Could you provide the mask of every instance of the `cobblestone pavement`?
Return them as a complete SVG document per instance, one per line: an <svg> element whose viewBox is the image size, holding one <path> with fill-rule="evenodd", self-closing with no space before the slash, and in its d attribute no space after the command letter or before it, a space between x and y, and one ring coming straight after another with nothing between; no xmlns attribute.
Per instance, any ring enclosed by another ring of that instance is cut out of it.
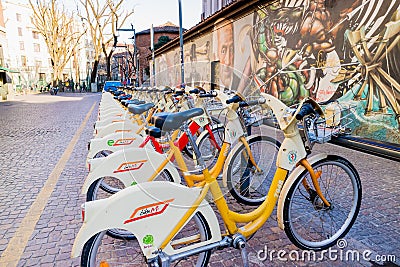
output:
<svg viewBox="0 0 400 267"><path fill-rule="evenodd" d="M85 163L87 152L87 142L92 136L97 107L101 94L65 94L61 93L57 96L43 95L16 96L16 101L0 102L0 253L0 266L79 266L79 259L70 259L70 253L75 236L81 225L80 205L84 202L84 197L80 192L83 181L87 174ZM284 232L277 225L275 211L272 217L248 242L249 261L251 266L373 266L383 265L383 261L372 263L362 258L358 261L345 261L345 251L356 250L361 253L371 251L370 259L375 261L386 256L386 266L399 266L400 252L400 163L332 145L326 144L315 148L315 152L325 152L341 155L350 160L356 167L361 177L363 189L363 200L359 216L355 224L345 238L347 245L343 251L336 247L332 255L316 253L317 260L290 260L303 253L289 241ZM44 203L30 236L26 236L27 242L19 245L21 253L16 264L8 264L4 254L17 232L25 228L22 222L48 178L52 177L54 169L93 105L97 104L74 147L54 186L54 190L49 193L48 202ZM212 252L210 266L241 266L240 252L233 249ZM282 250L280 256L288 261L278 258L277 250ZM235 204L237 209L246 208Z"/></svg>

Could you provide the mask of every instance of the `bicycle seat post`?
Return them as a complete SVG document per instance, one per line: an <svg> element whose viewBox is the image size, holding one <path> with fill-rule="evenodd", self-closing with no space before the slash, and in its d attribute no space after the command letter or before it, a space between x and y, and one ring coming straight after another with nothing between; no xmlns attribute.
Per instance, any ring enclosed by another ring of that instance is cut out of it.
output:
<svg viewBox="0 0 400 267"><path fill-rule="evenodd" d="M206 165L204 159L203 159L200 151L189 128L187 123L184 123L182 126L183 131L185 132L187 136L189 141L192 146L193 151L196 158L197 164L201 169L202 172L205 168L206 170Z"/></svg>

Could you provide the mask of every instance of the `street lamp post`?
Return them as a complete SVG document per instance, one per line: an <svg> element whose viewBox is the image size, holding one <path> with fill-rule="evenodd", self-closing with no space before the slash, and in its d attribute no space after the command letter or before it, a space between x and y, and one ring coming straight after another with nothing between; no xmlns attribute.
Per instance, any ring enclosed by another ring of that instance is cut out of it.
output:
<svg viewBox="0 0 400 267"><path fill-rule="evenodd" d="M155 80L156 82L155 73L155 61L154 44L154 32L153 23L151 26L151 42L152 58L152 69L153 81L153 85L154 87L156 83Z"/></svg>
<svg viewBox="0 0 400 267"><path fill-rule="evenodd" d="M180 51L181 69L181 85L184 85L184 61L183 44L183 37L182 20L182 9L181 0L178 0L179 12L179 26L180 44Z"/></svg>
<svg viewBox="0 0 400 267"><path fill-rule="evenodd" d="M125 29L121 28L117 29L117 31L133 31L134 35L132 38L134 43L134 54L132 62L132 66L133 65L136 63L134 59L136 54L136 37L135 30L133 26L133 24L131 24L131 28L129 29L130 28ZM137 72L138 65L137 67L136 65L136 72ZM138 77L138 76L136 73L137 79Z"/></svg>
<svg viewBox="0 0 400 267"><path fill-rule="evenodd" d="M134 69L136 78L135 82L135 86L139 86L139 76L140 78L139 69L139 62L137 53L136 38L136 33L135 28L134 30L132 23L131 25L133 32L133 36L129 39L132 39L133 44L134 48L133 61Z"/></svg>

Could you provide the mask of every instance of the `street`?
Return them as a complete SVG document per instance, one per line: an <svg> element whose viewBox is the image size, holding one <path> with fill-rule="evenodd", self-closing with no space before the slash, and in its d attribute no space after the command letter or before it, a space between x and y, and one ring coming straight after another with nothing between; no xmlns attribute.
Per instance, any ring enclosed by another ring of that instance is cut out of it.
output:
<svg viewBox="0 0 400 267"><path fill-rule="evenodd" d="M16 96L14 101L0 102L0 255L0 266L80 266L80 258L71 259L70 254L74 238L81 225L81 205L85 200L85 196L81 194L81 188L87 173L85 164L87 153L87 142L93 137L93 124L97 117L97 108L102 94L82 93L60 93L56 96L44 94ZM375 266L383 265L388 266L400 265L400 163L390 160L329 144L317 145L314 151L340 155L348 159L358 170L362 182L363 196L360 213L353 227L338 246L327 252L311 255L303 253L292 244L277 224L275 213L267 222L248 242L248 249L250 266ZM239 251L231 249L212 252L210 266L241 266L242 262Z"/></svg>

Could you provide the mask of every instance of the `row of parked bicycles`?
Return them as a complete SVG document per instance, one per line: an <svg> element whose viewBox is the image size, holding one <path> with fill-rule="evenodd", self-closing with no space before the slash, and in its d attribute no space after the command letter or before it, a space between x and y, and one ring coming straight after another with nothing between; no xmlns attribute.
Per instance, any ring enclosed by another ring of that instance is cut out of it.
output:
<svg viewBox="0 0 400 267"><path fill-rule="evenodd" d="M341 156L322 154L310 155L314 144L327 142L330 136L341 128L340 123L327 126L324 111L318 103L308 97L295 107L289 107L273 96L263 93L249 100L237 92L207 91L199 87L179 89L163 88L125 88L103 93L99 108L98 119L94 126L94 137L89 141L87 162L89 171L82 189L87 201L82 206L82 226L75 240L72 252L73 257L81 257L81 266L167 266L171 265L194 266L206 266L213 251L229 247L240 249L244 266L248 266L246 243L264 224L276 207L277 223L291 241L299 248L318 251L331 247L350 230L359 212L362 194L360 178L356 170L350 162ZM266 118L273 118L284 137L282 143L267 134L260 126ZM234 211L229 205L233 201L252 208L250 212Z"/></svg>

